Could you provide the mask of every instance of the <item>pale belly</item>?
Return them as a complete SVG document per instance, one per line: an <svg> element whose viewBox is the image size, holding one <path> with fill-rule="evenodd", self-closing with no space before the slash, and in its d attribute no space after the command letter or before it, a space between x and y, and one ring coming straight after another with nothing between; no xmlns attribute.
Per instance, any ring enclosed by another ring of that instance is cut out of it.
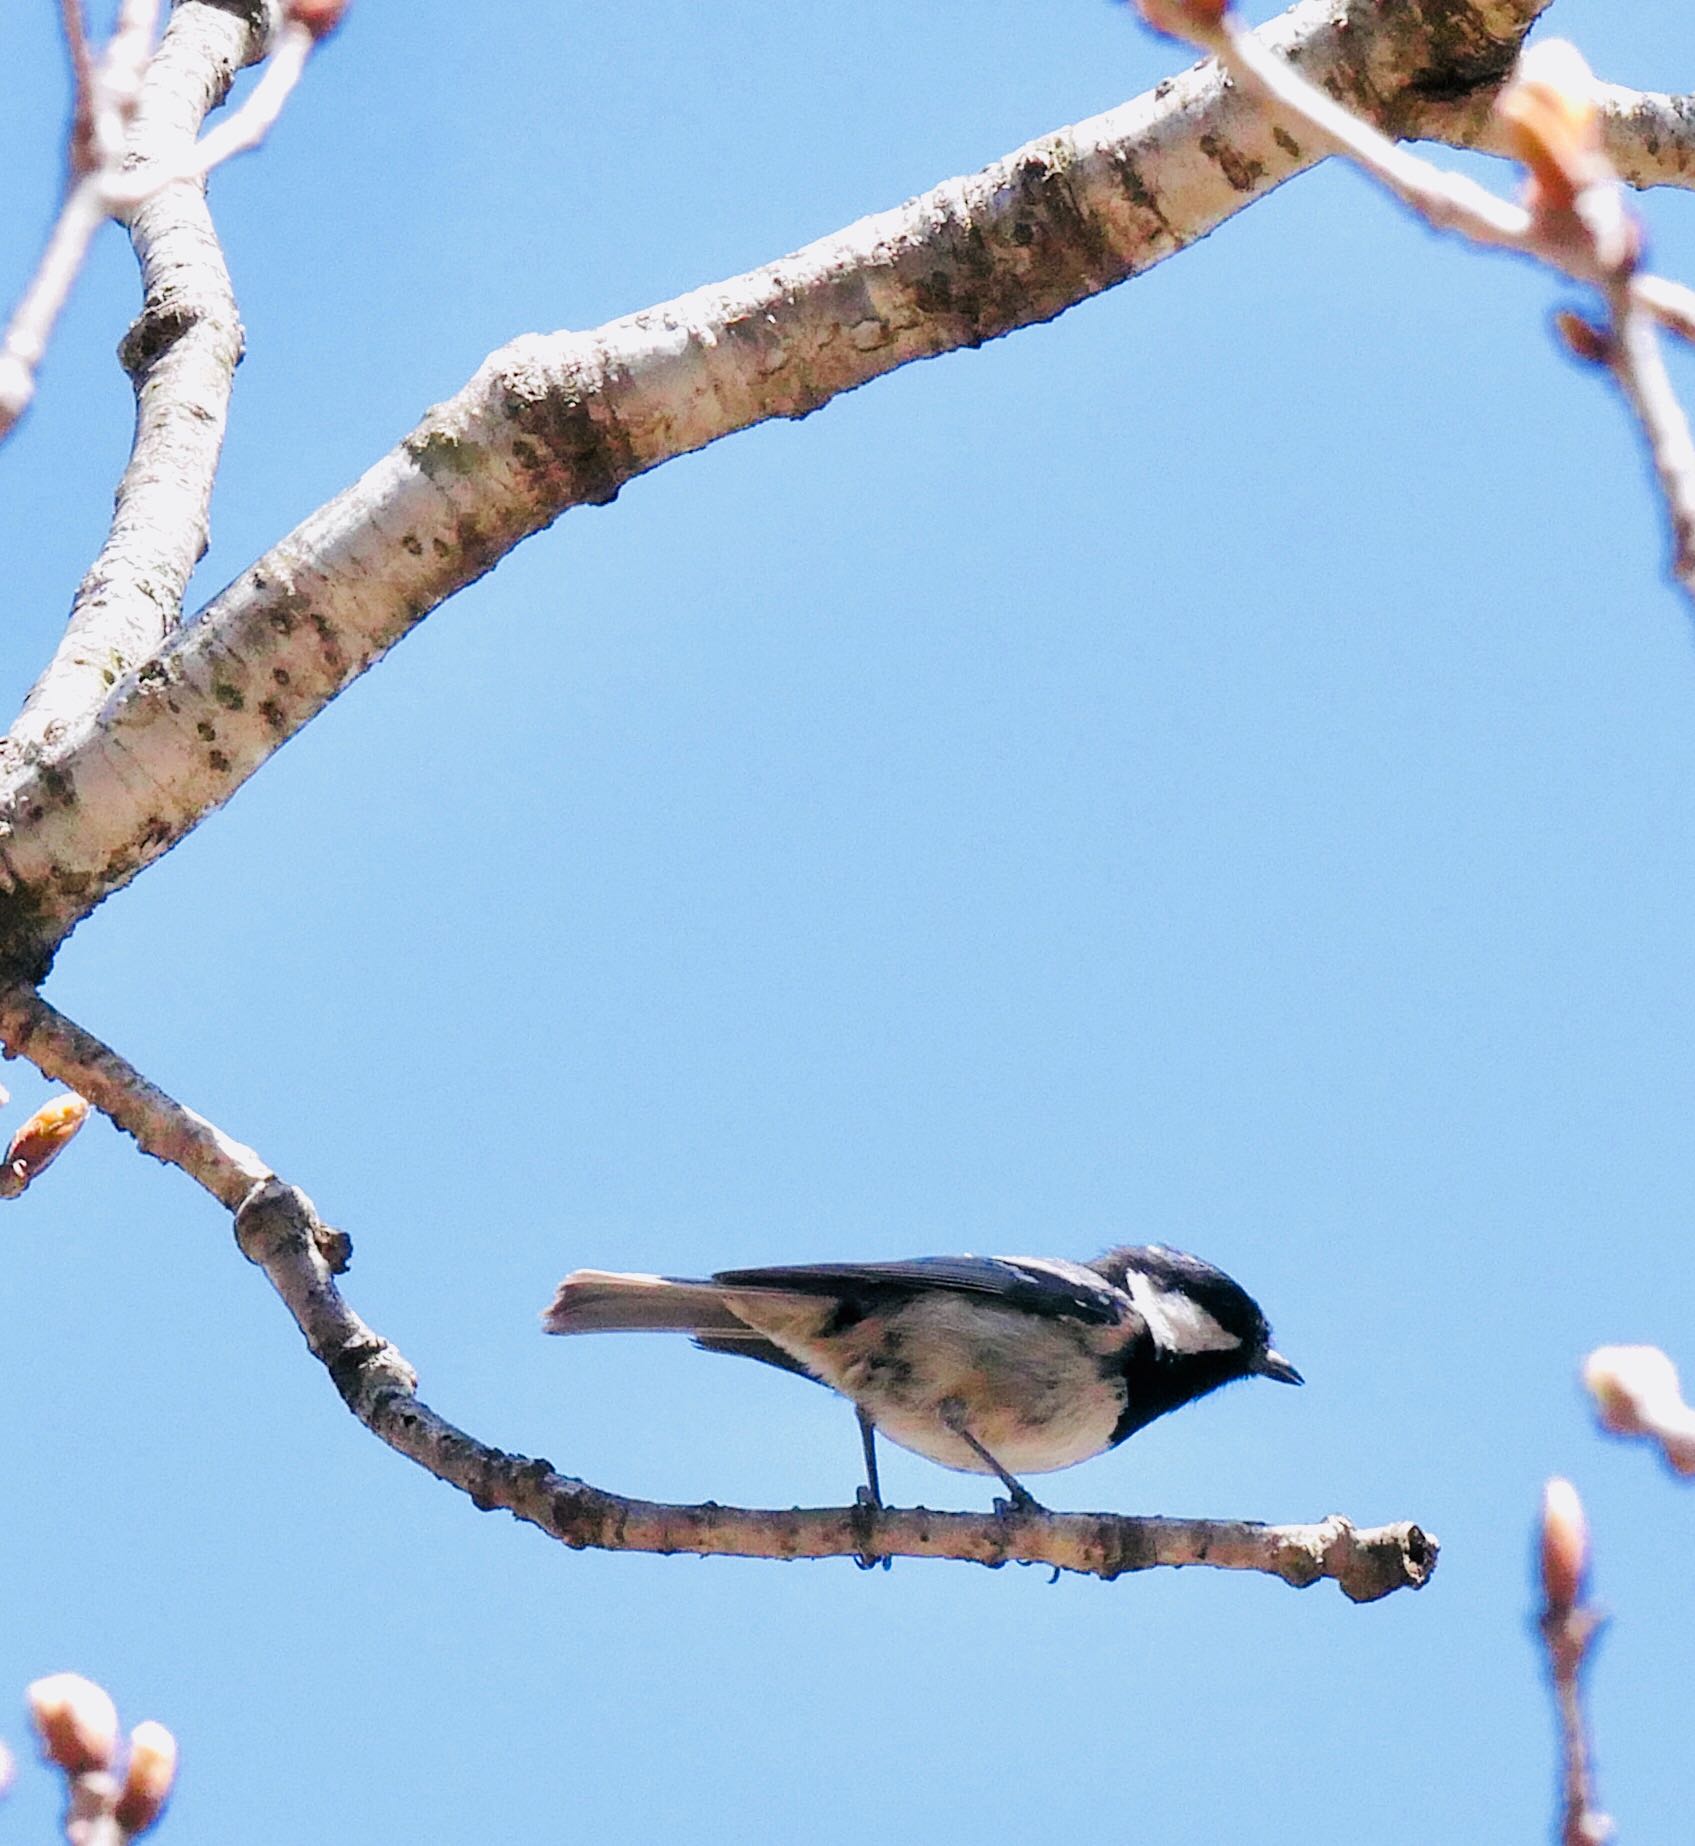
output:
<svg viewBox="0 0 1695 1846"><path fill-rule="evenodd" d="M989 1474L992 1470L943 1420L946 1408L963 1406L970 1433L1013 1475L1057 1471L1107 1449L1127 1399L1123 1379L1102 1368L1122 1336L1118 1330L1047 1319L939 1292L825 1338L833 1303L758 1294L726 1298L733 1311L862 1409L888 1439L941 1465L965 1472Z"/></svg>

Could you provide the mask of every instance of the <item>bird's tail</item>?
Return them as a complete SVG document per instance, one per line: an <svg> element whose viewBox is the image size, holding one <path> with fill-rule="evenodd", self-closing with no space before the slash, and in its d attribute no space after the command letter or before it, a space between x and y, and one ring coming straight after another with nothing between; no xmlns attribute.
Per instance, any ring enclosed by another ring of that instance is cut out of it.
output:
<svg viewBox="0 0 1695 1846"><path fill-rule="evenodd" d="M553 1302L542 1316L543 1330L560 1335L605 1331L663 1330L700 1334L736 1332L746 1336L747 1326L724 1305L722 1288L715 1283L583 1269L572 1273L560 1284Z"/></svg>

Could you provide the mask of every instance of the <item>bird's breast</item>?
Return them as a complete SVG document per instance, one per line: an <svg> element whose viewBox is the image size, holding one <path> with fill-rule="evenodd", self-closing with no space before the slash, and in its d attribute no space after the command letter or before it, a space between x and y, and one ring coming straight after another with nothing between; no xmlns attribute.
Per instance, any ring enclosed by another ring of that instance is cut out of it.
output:
<svg viewBox="0 0 1695 1846"><path fill-rule="evenodd" d="M1056 1471L1109 1448L1126 1404L1125 1376L1115 1357L1124 1337L1119 1330L1029 1313L941 1291L869 1310L855 1319L822 1313L814 1300L801 1312L750 1296L732 1299L731 1309L862 1408L888 1439L947 1467L974 1473L992 1472L944 1421L943 1406L962 1405L970 1432L1013 1475Z"/></svg>

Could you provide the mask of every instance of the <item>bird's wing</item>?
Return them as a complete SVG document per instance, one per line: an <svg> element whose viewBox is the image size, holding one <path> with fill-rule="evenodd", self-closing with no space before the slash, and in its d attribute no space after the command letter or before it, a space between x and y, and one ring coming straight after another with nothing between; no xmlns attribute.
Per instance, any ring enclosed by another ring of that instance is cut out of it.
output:
<svg viewBox="0 0 1695 1846"><path fill-rule="evenodd" d="M798 1359L752 1331L742 1333L709 1332L697 1335L692 1343L703 1351L746 1357L793 1373L814 1382L822 1382Z"/></svg>
<svg viewBox="0 0 1695 1846"><path fill-rule="evenodd" d="M875 1263L780 1266L718 1272L711 1280L726 1289L829 1296L900 1298L938 1290L977 1296L1039 1315L1115 1326L1133 1311L1126 1293L1086 1266L1058 1259L959 1255Z"/></svg>

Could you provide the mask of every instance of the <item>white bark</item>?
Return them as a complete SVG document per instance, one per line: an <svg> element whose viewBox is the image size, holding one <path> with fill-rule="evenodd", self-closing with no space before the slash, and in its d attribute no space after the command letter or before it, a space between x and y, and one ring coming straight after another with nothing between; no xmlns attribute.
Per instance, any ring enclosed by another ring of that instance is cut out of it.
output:
<svg viewBox="0 0 1695 1846"><path fill-rule="evenodd" d="M230 281L200 184L189 180L152 192L131 213L130 232L143 278L144 304L121 349L137 393L136 429L108 537L75 596L67 632L0 750L0 760L14 764L42 753L73 725L90 717L125 674L147 657L178 622L189 577L207 547L210 500L242 337ZM155 165L181 159L240 68L264 55L275 5L254 4L248 11L189 0L174 9L164 40L146 68L125 153L131 164ZM104 217L106 180L97 174L87 182Z"/></svg>
<svg viewBox="0 0 1695 1846"><path fill-rule="evenodd" d="M1277 118L1239 95L1204 64L1115 111L1026 146L991 167L833 235L771 266L587 333L525 337L493 355L473 379L361 479L302 524L114 688L97 713L69 698L43 723L39 698L21 747L0 752L0 965L34 976L77 921L227 798L273 751L428 612L570 506L608 502L632 476L767 417L797 417L890 370L1044 320L1162 260L1321 156ZM1547 0L1446 0L1413 10L1306 0L1262 29L1265 40L1395 133L1477 134L1524 31Z"/></svg>

